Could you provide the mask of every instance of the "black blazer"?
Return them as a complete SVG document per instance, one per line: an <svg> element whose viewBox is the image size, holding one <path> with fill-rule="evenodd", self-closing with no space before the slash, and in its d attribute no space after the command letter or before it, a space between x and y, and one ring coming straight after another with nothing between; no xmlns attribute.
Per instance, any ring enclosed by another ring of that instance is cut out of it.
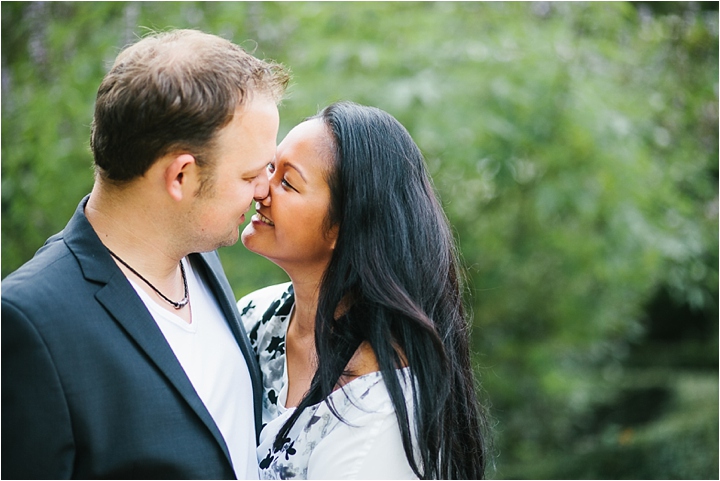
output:
<svg viewBox="0 0 720 481"><path fill-rule="evenodd" d="M2 478L111 478L219 479L235 477L227 447L221 434L146 307L108 253L83 213L88 197L84 198L64 230L49 239L30 261L2 281ZM190 261L214 293L247 362L254 390L255 420L249 419L247 428L259 433L261 418L261 374L239 318L234 296L216 252L189 255Z"/></svg>

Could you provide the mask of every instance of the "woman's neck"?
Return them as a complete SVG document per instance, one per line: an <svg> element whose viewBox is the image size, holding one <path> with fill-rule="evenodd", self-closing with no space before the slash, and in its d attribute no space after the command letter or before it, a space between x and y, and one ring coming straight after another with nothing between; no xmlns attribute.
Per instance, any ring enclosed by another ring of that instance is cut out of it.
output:
<svg viewBox="0 0 720 481"><path fill-rule="evenodd" d="M315 345L315 317L317 308L319 289L319 281L310 282L308 277L303 277L303 283L292 277L295 299L295 304L286 335L286 354L288 383L287 388L286 408L297 406L309 389L313 377L317 368L317 357Z"/></svg>
<svg viewBox="0 0 720 481"><path fill-rule="evenodd" d="M315 320L319 297L320 287L324 270L319 268L313 267L314 268L292 269L285 269L292 281L295 299L295 305L291 321L291 325L295 335L299 335L299 337L314 336L315 324Z"/></svg>

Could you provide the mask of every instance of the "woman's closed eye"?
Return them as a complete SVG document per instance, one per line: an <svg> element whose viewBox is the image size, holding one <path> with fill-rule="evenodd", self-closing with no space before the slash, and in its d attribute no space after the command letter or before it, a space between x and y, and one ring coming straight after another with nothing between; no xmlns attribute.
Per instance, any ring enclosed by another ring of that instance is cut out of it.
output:
<svg viewBox="0 0 720 481"><path fill-rule="evenodd" d="M291 189L297 192L298 192L296 188L291 184L287 181L287 179L283 177L281 181L281 185L283 185L283 187ZM275 172L275 165L273 162L269 162L267 166L267 171L271 174Z"/></svg>
<svg viewBox="0 0 720 481"><path fill-rule="evenodd" d="M284 177L281 182L281 184L285 187L293 190L297 192L297 188L296 190Z"/></svg>

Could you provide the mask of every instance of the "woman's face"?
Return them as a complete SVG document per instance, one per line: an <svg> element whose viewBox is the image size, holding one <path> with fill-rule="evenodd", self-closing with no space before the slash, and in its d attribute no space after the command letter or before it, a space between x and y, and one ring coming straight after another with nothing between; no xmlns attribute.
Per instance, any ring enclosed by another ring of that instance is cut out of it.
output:
<svg viewBox="0 0 720 481"><path fill-rule="evenodd" d="M332 227L328 232L326 222L330 204L330 190L324 175L329 166L324 146L329 144L329 135L321 119L313 119L304 122L292 129L277 148L276 158L268 167L269 193L266 198L256 203L257 212L242 233L243 244L251 251L266 257L284 269L292 276L293 272L306 272L310 269L322 274L330 260L337 236L337 227Z"/></svg>

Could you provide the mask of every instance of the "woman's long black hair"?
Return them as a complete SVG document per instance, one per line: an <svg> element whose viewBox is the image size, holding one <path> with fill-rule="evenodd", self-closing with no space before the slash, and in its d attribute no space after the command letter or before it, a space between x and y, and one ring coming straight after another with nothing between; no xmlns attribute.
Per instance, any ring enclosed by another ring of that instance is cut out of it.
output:
<svg viewBox="0 0 720 481"><path fill-rule="evenodd" d="M336 246L320 287L315 333L318 367L308 392L278 435L276 443L284 439L303 409L327 398L337 384L355 350L364 340L369 343L375 354L395 409L407 458L416 475L425 479L484 479L487 453L484 415L477 398L469 350L469 327L462 299L462 278L455 244L447 219L435 194L422 154L404 127L394 117L379 109L342 101L329 106L316 116L325 123L332 138L332 165L327 176L332 195L328 223L339 226ZM406 403L395 369L408 364L416 381L413 398L417 432L411 432ZM414 439L419 449L413 450Z"/></svg>

